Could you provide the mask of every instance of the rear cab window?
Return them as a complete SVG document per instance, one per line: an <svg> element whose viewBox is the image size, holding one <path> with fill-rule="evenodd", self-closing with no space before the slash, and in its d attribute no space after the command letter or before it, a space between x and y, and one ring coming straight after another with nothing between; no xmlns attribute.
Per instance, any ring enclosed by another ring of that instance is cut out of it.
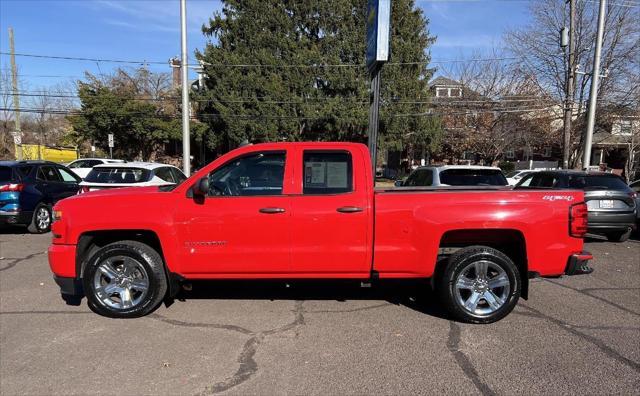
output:
<svg viewBox="0 0 640 396"><path fill-rule="evenodd" d="M85 182L94 183L125 184L146 182L150 179L151 173L149 170L140 168L128 167L98 167L91 170L85 179Z"/></svg>
<svg viewBox="0 0 640 396"><path fill-rule="evenodd" d="M439 175L441 184L452 186L506 186L508 183L502 171L495 169L444 169Z"/></svg>
<svg viewBox="0 0 640 396"><path fill-rule="evenodd" d="M353 166L351 153L346 151L316 150L305 150L303 153L303 194L309 195L328 194L341 194L348 193L353 191Z"/></svg>

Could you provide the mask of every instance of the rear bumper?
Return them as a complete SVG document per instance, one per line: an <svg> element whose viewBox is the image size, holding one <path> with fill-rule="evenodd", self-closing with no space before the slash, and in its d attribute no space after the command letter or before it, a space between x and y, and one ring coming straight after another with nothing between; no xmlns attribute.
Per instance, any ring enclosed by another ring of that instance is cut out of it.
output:
<svg viewBox="0 0 640 396"><path fill-rule="evenodd" d="M588 268L588 261L594 259L591 253L583 251L583 252L573 254L569 257L567 265L565 269L565 274L570 276L575 275L585 274L584 268Z"/></svg>
<svg viewBox="0 0 640 396"><path fill-rule="evenodd" d="M635 212L625 212L621 213L596 211L588 212L588 228L590 231L617 230L626 230L634 226L637 218Z"/></svg>
<svg viewBox="0 0 640 396"><path fill-rule="evenodd" d="M26 211L14 212L0 211L0 225L30 225L33 215L33 211Z"/></svg>

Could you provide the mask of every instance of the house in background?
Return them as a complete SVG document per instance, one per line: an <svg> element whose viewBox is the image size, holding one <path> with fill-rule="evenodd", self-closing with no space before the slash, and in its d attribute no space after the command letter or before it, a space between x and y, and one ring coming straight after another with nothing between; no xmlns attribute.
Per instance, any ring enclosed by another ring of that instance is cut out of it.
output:
<svg viewBox="0 0 640 396"><path fill-rule="evenodd" d="M600 122L593 136L593 142L590 166L594 167L600 164L604 164L615 173L619 174L631 179L638 179L640 175L640 117L637 112L627 110L611 112Z"/></svg>

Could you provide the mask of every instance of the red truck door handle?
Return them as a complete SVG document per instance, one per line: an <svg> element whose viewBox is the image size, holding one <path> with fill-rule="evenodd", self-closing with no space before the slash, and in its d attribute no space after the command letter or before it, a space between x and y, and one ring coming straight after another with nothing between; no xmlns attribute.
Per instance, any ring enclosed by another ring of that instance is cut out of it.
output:
<svg viewBox="0 0 640 396"><path fill-rule="evenodd" d="M353 213L362 212L364 209L360 207L350 206L347 206L343 207L337 208L337 211L341 213Z"/></svg>
<svg viewBox="0 0 640 396"><path fill-rule="evenodd" d="M284 208L272 207L265 207L267 208L263 208L259 209L259 212L262 213L269 214L273 214L284 213L285 211L285 209Z"/></svg>

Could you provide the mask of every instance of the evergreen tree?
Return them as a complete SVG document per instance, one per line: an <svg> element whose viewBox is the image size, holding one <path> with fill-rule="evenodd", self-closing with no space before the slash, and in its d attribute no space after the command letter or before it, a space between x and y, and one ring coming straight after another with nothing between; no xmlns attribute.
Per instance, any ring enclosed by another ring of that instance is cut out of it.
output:
<svg viewBox="0 0 640 396"><path fill-rule="evenodd" d="M224 152L243 141L312 140L334 140L367 142L369 77L364 65L367 0L339 0L318 2L313 0L225 0L222 12L215 15L203 29L204 34L213 39L197 57L205 62L206 90L197 93L200 119L209 123L215 137L211 142ZM427 83L432 73L427 67L430 46L434 40L427 31L428 21L412 0L394 0L392 4L391 63L416 63L385 66L382 79L381 133L383 145L400 149L403 141L410 145L431 145L439 129L431 117L422 115L427 109Z"/></svg>

